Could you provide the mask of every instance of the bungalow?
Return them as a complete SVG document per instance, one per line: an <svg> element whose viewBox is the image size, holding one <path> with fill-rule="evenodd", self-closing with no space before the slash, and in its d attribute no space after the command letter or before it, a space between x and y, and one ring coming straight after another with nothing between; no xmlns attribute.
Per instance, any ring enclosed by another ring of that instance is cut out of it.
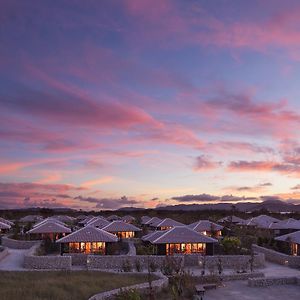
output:
<svg viewBox="0 0 300 300"><path fill-rule="evenodd" d="M11 226L14 226L14 223L13 222L8 220L1 217L0 218L0 222Z"/></svg>
<svg viewBox="0 0 300 300"><path fill-rule="evenodd" d="M152 218L148 216L142 216L141 219L141 224L144 225Z"/></svg>
<svg viewBox="0 0 300 300"><path fill-rule="evenodd" d="M127 223L131 223L135 222L136 218L130 215L126 215L122 217L121 220Z"/></svg>
<svg viewBox="0 0 300 300"><path fill-rule="evenodd" d="M43 217L39 215L28 215L22 218L20 218L19 222L22 223L33 223L43 220Z"/></svg>
<svg viewBox="0 0 300 300"><path fill-rule="evenodd" d="M84 219L78 222L78 225L82 227L86 225L88 222L94 218L96 218L94 216L90 215L88 216Z"/></svg>
<svg viewBox="0 0 300 300"><path fill-rule="evenodd" d="M8 224L0 222L0 233L5 233L12 227Z"/></svg>
<svg viewBox="0 0 300 300"><path fill-rule="evenodd" d="M197 254L213 255L213 245L218 242L217 240L206 236L197 232L186 226L179 226L163 231L156 231L149 234L143 237L142 240L155 246L155 254L160 255L186 254L199 253Z"/></svg>
<svg viewBox="0 0 300 300"><path fill-rule="evenodd" d="M158 224L163 220L157 217L152 217L151 219L144 223L146 224L143 224L147 227L149 227L155 229L157 224Z"/></svg>
<svg viewBox="0 0 300 300"><path fill-rule="evenodd" d="M122 221L114 221L102 228L104 230L111 233L116 235L118 238L123 239L131 238L135 237L136 233L137 232L141 231L141 229L131 224L126 223Z"/></svg>
<svg viewBox="0 0 300 300"><path fill-rule="evenodd" d="M66 224L53 218L54 217L50 217L48 218L47 218L38 222L33 225L33 228L41 225L48 222L54 222L63 226L66 226Z"/></svg>
<svg viewBox="0 0 300 300"><path fill-rule="evenodd" d="M237 224L244 221L244 219L237 217L233 215L231 216L227 216L218 220L217 222L219 223L226 224Z"/></svg>
<svg viewBox="0 0 300 300"><path fill-rule="evenodd" d="M95 218L94 218L87 223L87 226L91 226L102 229L104 227L111 223L105 219L101 217L97 217Z"/></svg>
<svg viewBox="0 0 300 300"><path fill-rule="evenodd" d="M106 218L106 219L111 222L114 221L120 220L122 218L116 215L111 215Z"/></svg>
<svg viewBox="0 0 300 300"><path fill-rule="evenodd" d="M114 235L103 230L92 226L87 226L80 229L56 241L57 243L61 244L61 256L64 253L73 253L96 254L101 254L103 255L108 254L108 249L110 244L118 241L118 238Z"/></svg>
<svg viewBox="0 0 300 300"><path fill-rule="evenodd" d="M67 227L56 222L52 221L48 221L40 224L41 225L36 226L27 232L30 236L32 239L32 237L42 239L49 239L53 242L60 238L65 236L67 234L71 233L71 230Z"/></svg>
<svg viewBox="0 0 300 300"><path fill-rule="evenodd" d="M300 230L300 220L292 219L294 218L288 218L290 219L283 220L279 222L275 223L272 223L269 227L269 229L273 231L274 235L278 236L283 235L294 232Z"/></svg>
<svg viewBox="0 0 300 300"><path fill-rule="evenodd" d="M239 223L238 224L238 225L252 227L256 227L262 229L269 229L269 228L272 223L276 223L281 221L280 220L266 215L259 215L261 216L254 217Z"/></svg>
<svg viewBox="0 0 300 300"><path fill-rule="evenodd" d="M281 236L275 238L275 240L284 243L288 243L290 251L290 254L296 256L300 256L300 230L298 231Z"/></svg>
<svg viewBox="0 0 300 300"><path fill-rule="evenodd" d="M157 224L158 223L156 223L152 226L156 228L156 230L167 230L172 228L176 226L183 226L185 225L181 223L170 218L166 218Z"/></svg>
<svg viewBox="0 0 300 300"><path fill-rule="evenodd" d="M74 223L75 220L76 219L72 217L67 215L55 215L57 216L53 216L53 218L61 222L70 224Z"/></svg>
<svg viewBox="0 0 300 300"><path fill-rule="evenodd" d="M201 233L204 235L211 237L221 237L222 234L221 231L224 227L220 225L215 223L208 220L200 220L189 225L187 226L197 232Z"/></svg>

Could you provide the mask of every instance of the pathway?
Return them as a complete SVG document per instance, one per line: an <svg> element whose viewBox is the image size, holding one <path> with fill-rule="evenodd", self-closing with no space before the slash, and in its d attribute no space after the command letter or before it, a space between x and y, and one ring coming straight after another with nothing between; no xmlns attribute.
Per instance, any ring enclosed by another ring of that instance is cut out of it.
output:
<svg viewBox="0 0 300 300"><path fill-rule="evenodd" d="M127 255L131 256L135 256L136 254L136 249L135 245L133 241L128 241L129 250L127 254Z"/></svg>
<svg viewBox="0 0 300 300"><path fill-rule="evenodd" d="M0 261L0 270L15 271L20 271L24 270L23 266L25 253L26 254L29 250L27 249L8 249L8 255Z"/></svg>

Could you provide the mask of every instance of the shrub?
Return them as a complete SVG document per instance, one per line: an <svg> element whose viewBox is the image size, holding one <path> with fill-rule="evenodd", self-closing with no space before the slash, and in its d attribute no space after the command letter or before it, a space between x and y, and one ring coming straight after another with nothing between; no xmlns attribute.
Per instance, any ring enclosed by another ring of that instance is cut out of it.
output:
<svg viewBox="0 0 300 300"><path fill-rule="evenodd" d="M141 263L139 259L136 259L135 262L135 267L137 272L141 272L142 271L142 267Z"/></svg>
<svg viewBox="0 0 300 300"><path fill-rule="evenodd" d="M166 256L161 267L161 272L165 275L170 276L174 274L174 273L176 274L180 272L181 270L181 262L178 263L178 262L174 257Z"/></svg>
<svg viewBox="0 0 300 300"><path fill-rule="evenodd" d="M222 245L224 250L225 254L238 254L240 251L241 242L239 238L235 237L225 237L221 242Z"/></svg>
<svg viewBox="0 0 300 300"><path fill-rule="evenodd" d="M118 300L140 300L142 299L140 293L135 289L125 289L127 290L121 289L119 293L116 295L115 299Z"/></svg>
<svg viewBox="0 0 300 300"><path fill-rule="evenodd" d="M132 266L128 259L127 258L124 262L123 260L122 268L123 272L131 272L132 270Z"/></svg>

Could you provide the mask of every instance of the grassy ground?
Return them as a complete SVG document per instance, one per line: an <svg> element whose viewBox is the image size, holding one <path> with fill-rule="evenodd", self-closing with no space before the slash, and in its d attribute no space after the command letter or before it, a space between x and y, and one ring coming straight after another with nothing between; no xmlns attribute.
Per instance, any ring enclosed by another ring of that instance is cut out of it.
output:
<svg viewBox="0 0 300 300"><path fill-rule="evenodd" d="M144 282L147 282L147 275L133 274L117 274L102 272L95 272L80 271L76 272L0 272L0 296L1 300L18 300L16 299L27 300L86 300L91 296L97 293L117 288Z"/></svg>

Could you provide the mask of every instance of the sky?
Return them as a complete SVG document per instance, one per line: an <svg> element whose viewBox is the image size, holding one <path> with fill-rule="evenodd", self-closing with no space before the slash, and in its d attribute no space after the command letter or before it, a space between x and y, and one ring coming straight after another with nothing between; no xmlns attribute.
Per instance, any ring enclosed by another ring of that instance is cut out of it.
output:
<svg viewBox="0 0 300 300"><path fill-rule="evenodd" d="M69 207L88 210L115 209L126 206L149 207L178 204L254 201L278 199L299 204L300 193L300 1L262 0L255 1L227 0L107 0L98 1L30 0L24 1L0 0L0 208L47 207Z"/></svg>

